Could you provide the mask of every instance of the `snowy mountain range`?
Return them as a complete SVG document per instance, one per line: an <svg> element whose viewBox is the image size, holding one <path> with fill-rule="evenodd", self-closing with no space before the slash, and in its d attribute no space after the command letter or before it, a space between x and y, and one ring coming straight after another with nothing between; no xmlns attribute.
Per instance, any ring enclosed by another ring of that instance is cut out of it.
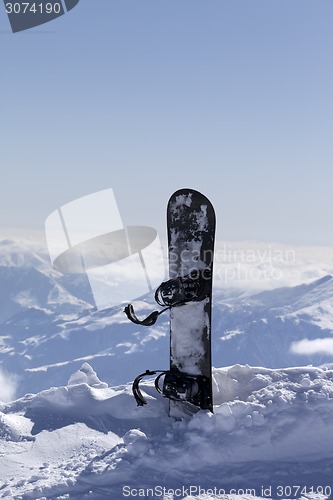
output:
<svg viewBox="0 0 333 500"><path fill-rule="evenodd" d="M169 336L168 329L168 312L161 315L157 324L150 328L136 325L129 322L123 312L124 304L101 311L95 309L88 281L84 275L62 275L51 269L45 249L21 241L5 240L0 245L0 361L2 370L16 379L16 395L20 396L66 383L71 373L79 368L84 361L88 361L104 380L112 385L126 383L147 369L164 369L168 367ZM331 274L307 283L261 291L246 290L238 288L216 286L214 292L212 345L213 349L213 365L219 367L240 363L271 368L289 367L310 364L319 365L333 361L333 279ZM148 295L134 302L137 314L143 317L156 308L153 298Z"/></svg>
<svg viewBox="0 0 333 500"><path fill-rule="evenodd" d="M131 380L145 369L168 368L169 339L167 313L161 315L157 324L150 328L130 324L123 312L123 305L100 311L95 308L88 282L83 275L61 275L51 269L44 247L37 242L7 240L0 243L0 402L0 452L0 497L20 500L109 499L119 500L134 497L169 500L259 500L268 499L331 500L333 490L333 449L331 436L333 431L332 311L333 282L330 263L318 266L321 276L314 272L313 261L296 275L307 278L281 286L230 286L215 282L213 314L213 374L214 413L202 410L190 418L177 421L168 417L168 401L156 392L152 379L141 383L148 406L138 408L131 392ZM157 307L150 295L135 301L136 314L144 316Z"/></svg>
<svg viewBox="0 0 333 500"><path fill-rule="evenodd" d="M332 307L333 289L333 279L330 274L308 284L279 288L250 295L242 295L232 298L224 297L220 299L217 293L215 305L215 334L218 338L216 349L216 354L221 360L225 359L227 364L240 363L246 363L256 366L265 366L273 368L311 364L317 365L330 362L332 358L332 350L320 347L321 340L327 340L333 343L333 311ZM306 339L309 345L316 343L311 350L305 351L302 347L302 342Z"/></svg>

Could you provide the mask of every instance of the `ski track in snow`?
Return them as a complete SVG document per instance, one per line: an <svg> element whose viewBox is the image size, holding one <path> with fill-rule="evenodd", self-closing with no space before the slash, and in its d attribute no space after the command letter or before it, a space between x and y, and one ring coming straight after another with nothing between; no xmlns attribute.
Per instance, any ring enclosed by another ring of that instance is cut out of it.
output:
<svg viewBox="0 0 333 500"><path fill-rule="evenodd" d="M301 493L293 498L320 500L332 498L330 489L333 485L333 371L314 367L279 369L256 368L238 365L214 370L214 391L215 413L201 411L187 420L177 421L168 417L168 401L155 392L152 379L142 383L149 404L145 407L137 407L129 385L110 387L100 381L90 365L86 363L70 378L69 385L50 389L0 406L0 498L31 499L62 499L69 498L118 499L135 497L198 500L222 499L227 500L263 498L290 498L290 488Z"/></svg>

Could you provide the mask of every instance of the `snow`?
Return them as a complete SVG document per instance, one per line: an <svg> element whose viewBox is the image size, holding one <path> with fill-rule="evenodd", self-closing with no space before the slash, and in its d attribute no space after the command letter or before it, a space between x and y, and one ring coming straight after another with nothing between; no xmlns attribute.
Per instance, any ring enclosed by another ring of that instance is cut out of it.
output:
<svg viewBox="0 0 333 500"><path fill-rule="evenodd" d="M205 355L204 342L203 343L202 332L203 328L207 329L209 336L209 320L205 308L208 298L200 302L194 302L186 304L171 311L171 317L174 330L182 332L182 335L177 337L174 335L171 339L171 356L173 364L185 372L192 374L202 374L202 361Z"/></svg>
<svg viewBox="0 0 333 500"><path fill-rule="evenodd" d="M0 498L34 499L89 498L97 499L142 496L172 500L177 498L210 500L220 498L226 500L264 498L279 498L281 491L287 492L293 487L293 498L330 499L333 486L333 370L310 367L283 369L271 369L238 365L214 370L214 414L202 410L188 419L176 420L168 417L168 401L155 391L152 380L147 380L142 386L149 405L137 408L129 384L113 387L101 382L92 368L85 362L81 369L70 380L70 385L57 387L4 404L0 407L0 465L1 477Z"/></svg>
<svg viewBox="0 0 333 500"><path fill-rule="evenodd" d="M153 380L145 380L141 386L148 404L137 408L128 381L146 369L168 368L169 358L168 314L162 315L157 325L147 330L128 323L121 306L102 312L93 309L86 282L79 276L66 277L52 271L40 241L33 245L21 241L7 240L0 243L0 364L0 499L85 499L162 498L166 500L241 500L292 498L315 500L333 499L333 406L332 323L333 273L332 249L294 248L253 242L229 245L217 253L213 319L213 360L216 365L231 365L214 369L214 414L202 410L191 417L177 420L168 417L169 402L154 390ZM144 317L156 306L148 296L135 302L138 315Z"/></svg>
<svg viewBox="0 0 333 500"><path fill-rule="evenodd" d="M107 384L99 380L96 373L88 363L84 363L79 370L72 374L68 381L68 385L84 384L85 383L92 387L103 388L107 387Z"/></svg>

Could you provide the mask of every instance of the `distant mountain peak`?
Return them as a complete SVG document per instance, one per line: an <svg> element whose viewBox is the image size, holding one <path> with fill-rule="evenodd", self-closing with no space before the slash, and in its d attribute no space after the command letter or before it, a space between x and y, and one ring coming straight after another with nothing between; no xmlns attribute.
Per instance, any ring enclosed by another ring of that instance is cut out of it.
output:
<svg viewBox="0 0 333 500"><path fill-rule="evenodd" d="M317 284L315 285L319 286L323 284L328 282L328 281L332 280L333 276L329 274L326 275L313 282L313 284Z"/></svg>

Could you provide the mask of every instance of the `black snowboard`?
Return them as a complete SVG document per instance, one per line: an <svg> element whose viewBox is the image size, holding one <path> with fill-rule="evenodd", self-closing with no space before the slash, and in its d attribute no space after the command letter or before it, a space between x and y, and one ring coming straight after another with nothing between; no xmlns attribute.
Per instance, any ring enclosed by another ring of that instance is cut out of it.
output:
<svg viewBox="0 0 333 500"><path fill-rule="evenodd" d="M200 295L194 299L170 310L170 391L174 385L173 377L184 383L184 401L177 401L171 397L170 404L170 416L177 417L193 413L201 408L213 411L212 390L211 331L212 282L215 230L215 215L213 206L205 196L192 189L182 189L175 192L171 197L168 204L167 213L168 246L169 256L169 275L170 279L189 276L194 280L201 280L202 288ZM199 389L199 396L195 403L189 402L189 391L194 392ZM164 393L168 393L168 379L164 384ZM196 390L193 384L199 386Z"/></svg>
<svg viewBox="0 0 333 500"><path fill-rule="evenodd" d="M141 319L136 316L133 305L129 304L123 309L129 319L136 324L152 327L163 312L170 309L170 368L166 370L147 370L136 377L133 383L133 394L139 406L148 404L138 385L145 376L157 375L154 388L170 400L169 415L178 418L193 414L202 408L213 411L212 390L211 341L211 315L213 260L215 229L215 212L210 202L203 194L191 189L182 189L173 194L168 202L167 215L169 271L169 280L160 284L155 293L155 300L163 309L151 312L146 318ZM160 380L163 380L163 388L160 387Z"/></svg>

